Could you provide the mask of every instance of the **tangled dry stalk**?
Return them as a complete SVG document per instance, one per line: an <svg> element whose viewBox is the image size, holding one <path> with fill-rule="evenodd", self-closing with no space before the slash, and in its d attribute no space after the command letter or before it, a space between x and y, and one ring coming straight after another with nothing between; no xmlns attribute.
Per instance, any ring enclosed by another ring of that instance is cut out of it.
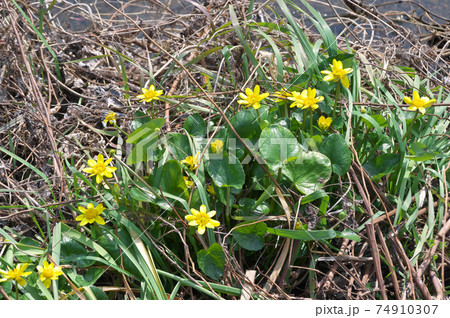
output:
<svg viewBox="0 0 450 318"><path fill-rule="evenodd" d="M247 15L248 1L221 0L217 1L203 1L191 11L178 13L158 0L128 2L118 9L106 1L91 5L80 3L59 2L41 18L46 41L38 36L40 6L27 0L16 1L35 26L30 25L12 2L3 0L0 9L4 17L0 22L0 146L24 160L0 152L0 188L5 190L0 193L0 225L12 227L18 234L31 236L37 231L30 219L33 215L44 220L43 208L53 206L65 215L73 213L64 206L78 202L69 195L61 158L70 158L75 166L86 160L86 151L109 148L126 151L118 137L102 133L107 130L101 124L106 113L111 110L119 114L119 126L128 132L134 111L140 107L135 98L150 72L157 82L164 81L164 90L170 95L186 96L192 99L203 95L217 105L219 110L226 108L244 85L235 88L230 82L227 92L202 93L208 68L220 72L221 61L212 54L197 60L197 56L214 46L214 41L230 44L239 44L232 32L210 39L217 27L229 21L227 7L232 4L242 20L271 21L275 20L265 6L271 6L272 0L258 5L252 15ZM449 285L449 256L443 254L440 270L447 281L441 281L434 276L429 264L440 243L448 240L450 221L446 205L446 222L422 263L413 267L396 235L401 228L392 226L389 216L396 212L385 195L367 176L358 162L353 162L348 178L364 199L360 204L371 212L371 202L375 197L384 203L388 217L366 226L362 245L356 250L356 242L344 239L337 253L323 245L319 248L328 252L320 258L315 289L318 296L329 299L374 299L374 292L381 291L382 297L399 299L416 298L415 287L427 299L445 299L444 285ZM400 75L392 71L391 66L401 65L413 67L424 78L450 89L450 20L431 12L411 0L412 5L424 11L420 16L405 12L382 12L382 6L369 6L354 0L344 0L344 6L335 6L327 0L319 3L330 6L337 16L326 19L330 26L339 28L338 47L345 48L347 44L355 51L362 66L383 69L383 77L378 80L386 83L396 80ZM306 297L285 294L282 289L290 264L289 259L296 243L287 241L280 245L280 264L274 264L277 275L259 272L262 277L276 279L263 288L254 279L254 272L244 272L245 264L229 258L224 281L230 283L237 280L248 290L268 298L297 299ZM176 106L167 103L156 112L166 120L165 131L177 131L187 115ZM379 254L393 267L402 266L410 275L408 280L393 273L388 283L384 281ZM291 266L290 280L292 287L303 285L307 275L302 267ZM240 53L238 49L233 54L236 79L242 80ZM299 18L312 42L318 39L317 31ZM189 277L196 271L188 273L169 257L155 239L151 238L161 253ZM174 60L182 61L178 70L165 77ZM434 291L423 283L423 276L427 272L431 278ZM389 245L396 249L389 249L381 229L391 231ZM367 101L366 105L373 107L387 107ZM185 265L194 264L187 254ZM311 253L322 244L318 243L312 245ZM363 257L369 248L373 257ZM135 63L122 62L126 56ZM184 67L189 61L193 62L189 69ZM50 181L48 185L38 171ZM373 283L372 289L366 288L369 282ZM260 63L266 63L262 53ZM25 206L29 208L19 209L14 206ZM421 209L419 216L427 210Z"/></svg>

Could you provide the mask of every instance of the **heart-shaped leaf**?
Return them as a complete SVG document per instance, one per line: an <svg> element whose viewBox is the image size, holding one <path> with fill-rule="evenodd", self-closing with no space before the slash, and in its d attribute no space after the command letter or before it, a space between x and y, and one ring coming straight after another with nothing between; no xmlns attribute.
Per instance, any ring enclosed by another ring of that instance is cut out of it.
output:
<svg viewBox="0 0 450 318"><path fill-rule="evenodd" d="M233 237L239 245L245 249L253 251L257 251L263 248L265 243L264 236L267 230L267 225L263 222L255 223L249 222L245 222L240 224L237 228L233 230ZM246 223L250 223L249 225L245 225Z"/></svg>
<svg viewBox="0 0 450 318"><path fill-rule="evenodd" d="M364 168L375 181L379 180L382 177L396 170L397 165L400 163L400 154L382 154L375 157L370 158L368 162L363 165Z"/></svg>
<svg viewBox="0 0 450 318"><path fill-rule="evenodd" d="M201 249L197 254L197 261L200 268L206 275L212 279L217 280L222 276L225 266L225 256L221 246L217 243L213 243L207 250Z"/></svg>
<svg viewBox="0 0 450 318"><path fill-rule="evenodd" d="M307 195L312 193L318 190L327 182L331 175L331 161L324 155L317 152L303 152L302 155L294 160L290 161L282 167L282 173L290 179L295 185L298 190Z"/></svg>
<svg viewBox="0 0 450 318"><path fill-rule="evenodd" d="M161 172L161 177L159 185L163 191L174 195L182 197L187 200L189 194L188 193L186 183L183 177L182 173L182 169L178 161L174 160L168 160L164 165Z"/></svg>
<svg viewBox="0 0 450 318"><path fill-rule="evenodd" d="M232 155L225 154L220 158L211 158L207 166L207 170L214 182L218 187L233 187L237 189L241 189L245 181L245 177L243 168L240 162Z"/></svg>
<svg viewBox="0 0 450 318"><path fill-rule="evenodd" d="M341 135L337 134L332 134L326 138L323 142L320 147L320 152L325 155L329 158L332 164L332 169L334 173L341 176L345 175L349 169L351 164L351 153L344 139Z"/></svg>
<svg viewBox="0 0 450 318"><path fill-rule="evenodd" d="M187 136L179 133L169 133L166 135L166 139L168 150L175 156L176 160L180 161L185 159L187 157L192 155L189 140Z"/></svg>
<svg viewBox="0 0 450 318"><path fill-rule="evenodd" d="M243 138L253 139L259 137L261 130L258 121L257 113L253 108L249 108L241 111L234 115L230 120L230 122L239 135Z"/></svg>
<svg viewBox="0 0 450 318"><path fill-rule="evenodd" d="M183 127L190 135L199 137L203 137L206 133L206 125L202 117L198 114L196 113L186 118L184 125L183 123Z"/></svg>
<svg viewBox="0 0 450 318"><path fill-rule="evenodd" d="M282 167L282 165L291 159L298 156L301 148L296 138L288 129L278 125L271 125L263 130L260 137L259 142L260 151L261 155L265 160L268 166L275 171Z"/></svg>

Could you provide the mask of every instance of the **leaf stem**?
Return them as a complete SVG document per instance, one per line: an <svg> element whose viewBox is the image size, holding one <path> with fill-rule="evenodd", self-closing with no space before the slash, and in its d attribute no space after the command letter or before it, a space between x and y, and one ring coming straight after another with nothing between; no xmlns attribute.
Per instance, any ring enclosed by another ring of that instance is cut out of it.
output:
<svg viewBox="0 0 450 318"><path fill-rule="evenodd" d="M262 128L260 116L259 109L258 108L254 108L256 109L258 122L260 127Z"/></svg>
<svg viewBox="0 0 450 318"><path fill-rule="evenodd" d="M335 103L334 102L333 113L333 118L336 118L336 111L339 98L340 92L340 84L338 81L336 88Z"/></svg>
<svg viewBox="0 0 450 318"><path fill-rule="evenodd" d="M407 131L402 139L404 141L406 141L409 136L410 133L413 125L415 122L417 118L418 114L418 112L420 111L416 110L415 115L412 121L409 126Z"/></svg>
<svg viewBox="0 0 450 318"><path fill-rule="evenodd" d="M231 189L228 185L226 192L227 200L225 216L227 228L230 229L231 227L231 220L230 218L231 212L230 195Z"/></svg>

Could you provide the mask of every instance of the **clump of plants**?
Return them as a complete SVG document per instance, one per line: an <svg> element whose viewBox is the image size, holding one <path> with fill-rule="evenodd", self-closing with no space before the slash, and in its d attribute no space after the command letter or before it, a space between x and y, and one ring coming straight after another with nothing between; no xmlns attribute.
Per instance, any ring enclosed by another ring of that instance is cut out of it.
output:
<svg viewBox="0 0 450 318"><path fill-rule="evenodd" d="M198 60L214 55L225 71L202 69L203 82L190 74L194 63L174 58L166 75L158 82L149 71L135 99L129 89L123 101L134 108L128 129L119 126L121 119L114 110L104 115L102 133L107 131L122 147L97 151L84 150L88 160L74 162L73 158L62 158L74 202L66 204L72 214L46 214L46 225L36 221L39 236L18 239L9 228L0 229L5 245L0 255L1 286L10 299L112 299L176 299L188 294L197 299L247 298L256 299L300 297L333 299L332 293L351 299L431 298L432 294L447 295L449 290L444 281L440 292L431 288L431 274L443 279L447 241L442 231L448 224L448 192L450 143L448 137L448 91L442 86L435 86L407 67L393 67L400 76L387 84L377 79L380 73L362 62L352 47L338 48L335 37L319 13L304 2L310 19L321 38L312 44L289 10L303 11L291 2L279 0L280 14L278 23L238 19L233 6L228 7L229 22L215 28L205 41L214 47L200 54ZM168 94L164 80L175 71L185 73L191 95ZM168 130L168 123L160 111L167 105L184 114L178 129ZM233 49L242 51L242 78L237 79L232 68ZM227 34L237 35L239 44L220 44ZM336 273L344 277L345 284L329 287ZM374 273L369 281L362 279L364 270ZM172 54L150 38L164 54ZM103 290L106 278L113 292ZM243 294L244 286L250 286L251 293ZM266 51L267 63L259 57ZM123 67L124 82L128 79Z"/></svg>

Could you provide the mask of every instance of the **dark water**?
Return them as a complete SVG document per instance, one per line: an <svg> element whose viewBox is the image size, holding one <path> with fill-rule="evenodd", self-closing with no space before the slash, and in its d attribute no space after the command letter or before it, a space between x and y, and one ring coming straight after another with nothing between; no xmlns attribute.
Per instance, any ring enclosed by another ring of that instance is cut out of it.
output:
<svg viewBox="0 0 450 318"><path fill-rule="evenodd" d="M97 18L108 19L115 11L111 6L118 8L122 8L124 12L137 20L141 20L145 21L152 20L157 21L172 16L166 8L177 14L184 14L193 12L194 6L192 2L202 3L206 5L211 1L199 0L161 0L157 1L149 0L139 0L135 1L123 0L111 0L107 1L97 0L69 0L76 5L74 9L66 11L58 16L59 21L64 28L69 29L75 32L80 31L86 31L90 29L91 25L90 21L86 17L87 14L76 14L81 9ZM393 0L356 0L362 2L362 6L366 8L374 7L380 14L386 14L391 19L409 28L415 28L412 24L407 22L408 15L413 16L420 17L425 23L436 22L440 24L449 23L450 17L450 0L415 0L411 1ZM335 16L335 14L326 0L320 1L309 0L308 3L321 13L323 17L328 18ZM348 7L344 4L343 0L330 0L330 3L335 7L338 14L348 12ZM65 8L64 3L56 6L51 12L56 14ZM278 7L275 0L267 4L276 11ZM294 3L303 8L301 0L293 0ZM255 0L257 4L268 3L264 0ZM340 27L334 27L333 31L340 32ZM235 5L241 2L237 0L231 2ZM115 19L115 21L123 19L118 15ZM298 12L292 12L298 17Z"/></svg>

